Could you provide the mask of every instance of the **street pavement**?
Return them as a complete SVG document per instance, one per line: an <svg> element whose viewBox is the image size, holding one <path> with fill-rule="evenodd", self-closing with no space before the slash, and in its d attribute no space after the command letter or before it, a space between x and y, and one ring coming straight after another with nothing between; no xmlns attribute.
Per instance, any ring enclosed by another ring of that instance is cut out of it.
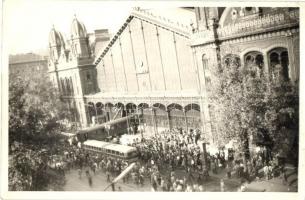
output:
<svg viewBox="0 0 305 200"><path fill-rule="evenodd" d="M108 184L106 176L104 172L100 171L95 174L92 174L92 186L89 186L89 182L87 177L83 174L80 180L77 170L72 170L66 173L66 183L63 188L64 191L103 191ZM254 181L246 185L246 191L251 192L297 192L297 183L294 181L283 184L281 178L273 178L269 180L262 179ZM223 170L216 174L210 173L209 180L204 183L204 191L211 192L220 192L220 179L223 179L225 184L224 191L229 192L236 192L240 187L240 179L234 177L230 179L226 178L224 170ZM148 177L145 180L144 186L136 185L130 179L129 183L125 183L121 180L117 183L115 187L116 191L119 191L119 186L121 191L151 192L151 187ZM175 173L178 179L182 179L186 174L184 170L176 170ZM105 191L111 191L111 187L110 187ZM293 174L290 176L298 176Z"/></svg>
<svg viewBox="0 0 305 200"><path fill-rule="evenodd" d="M104 173L100 171L95 174L92 174L92 185L90 188L88 179L85 174L85 173L82 174L82 178L80 180L77 170L70 170L72 171L66 173L66 183L64 187L63 188L64 191L104 191L104 190L109 184L106 177L105 173ZM144 186L140 186L132 183L131 179L128 184L124 183L123 183L121 179L115 186L116 191L118 191L120 186L122 191L151 191L151 189L150 184L148 180L145 180L145 182ZM112 191L111 187L110 187L105 191Z"/></svg>
<svg viewBox="0 0 305 200"><path fill-rule="evenodd" d="M92 174L92 185L90 188L88 179L83 172L82 178L80 180L77 170L71 170L66 173L66 183L63 188L64 191L103 191L108 185L107 179L105 173L101 171L97 172L96 175ZM130 180L128 184L121 180L117 183L115 187L117 192L120 186L122 191L130 191L145 192L143 191L149 192L151 191L151 187L149 179L145 178L144 186L136 185ZM211 176L207 182L203 184L204 188L204 191L211 192L220 192L220 182L218 178ZM240 186L233 182L225 182L225 191L232 191L233 193ZM182 170L176 170L175 172L178 179L182 179L187 174ZM110 187L105 191L111 191L111 187Z"/></svg>

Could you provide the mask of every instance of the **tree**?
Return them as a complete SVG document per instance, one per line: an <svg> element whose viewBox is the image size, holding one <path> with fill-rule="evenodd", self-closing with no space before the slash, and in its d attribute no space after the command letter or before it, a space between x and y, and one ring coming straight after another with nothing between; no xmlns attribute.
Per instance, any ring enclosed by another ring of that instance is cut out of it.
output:
<svg viewBox="0 0 305 200"><path fill-rule="evenodd" d="M68 111L64 103L60 99L56 89L51 84L47 77L41 77L35 76L24 79L11 75L9 83L9 138L10 144L14 141L25 143L37 142L38 141L44 142L58 133L60 128L60 123L57 122L61 119L67 118Z"/></svg>
<svg viewBox="0 0 305 200"><path fill-rule="evenodd" d="M233 139L237 140L241 151L247 158L249 154L249 140L253 137L253 142L257 145L266 146L275 154L283 151L283 141L287 136L288 130L295 136L294 140L296 140L298 133L298 90L296 85L286 81L273 79L258 65L244 67L240 65L240 61L237 56L231 55L224 59L222 66L217 69L212 69L212 76L213 84L210 85L208 90L209 94L209 103L212 104L217 116L215 123L218 128L218 138L222 138L219 145L223 145Z"/></svg>
<svg viewBox="0 0 305 200"><path fill-rule="evenodd" d="M51 180L61 180L64 178L55 174L50 174L46 165L46 158L43 152L45 148L48 152L58 140L60 138L59 133L61 126L59 120L66 118L68 113L65 104L61 101L55 88L53 88L47 77L34 76L23 79L11 73L9 83L9 144L10 148L9 155L9 190L46 190Z"/></svg>

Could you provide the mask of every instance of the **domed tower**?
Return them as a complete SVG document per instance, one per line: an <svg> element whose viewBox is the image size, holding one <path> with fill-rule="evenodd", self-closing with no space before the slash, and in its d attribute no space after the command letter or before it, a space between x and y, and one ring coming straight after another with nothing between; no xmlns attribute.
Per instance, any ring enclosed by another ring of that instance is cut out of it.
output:
<svg viewBox="0 0 305 200"><path fill-rule="evenodd" d="M49 56L51 60L53 63L57 63L59 59L61 54L64 52L65 46L65 45L62 34L59 31L55 30L54 25L50 32L49 37Z"/></svg>
<svg viewBox="0 0 305 200"><path fill-rule="evenodd" d="M86 29L83 23L77 20L76 15L72 22L71 29L71 49L72 53L75 57L82 58L87 58L91 57L91 52L89 44L89 40Z"/></svg>
<svg viewBox="0 0 305 200"><path fill-rule="evenodd" d="M57 71L58 66L61 55L64 53L65 49L65 45L62 34L54 28L54 25L49 34L49 60L48 64L49 74L51 80L56 88L59 88L58 72Z"/></svg>

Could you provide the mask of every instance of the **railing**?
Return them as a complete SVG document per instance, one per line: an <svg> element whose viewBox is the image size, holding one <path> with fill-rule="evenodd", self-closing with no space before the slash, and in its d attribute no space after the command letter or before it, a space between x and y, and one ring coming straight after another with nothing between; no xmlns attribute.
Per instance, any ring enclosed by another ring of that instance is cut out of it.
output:
<svg viewBox="0 0 305 200"><path fill-rule="evenodd" d="M129 103L133 103L138 104L142 103L153 104L163 102L163 104L179 103L184 104L194 103L198 103L200 102L202 97L200 96L194 96L174 97L164 97L142 96L130 96L114 97L108 96L110 97L101 96L97 96L95 97L86 97L86 101L94 102L95 103L100 102L104 104L105 103L109 102L113 103L120 102L124 104Z"/></svg>

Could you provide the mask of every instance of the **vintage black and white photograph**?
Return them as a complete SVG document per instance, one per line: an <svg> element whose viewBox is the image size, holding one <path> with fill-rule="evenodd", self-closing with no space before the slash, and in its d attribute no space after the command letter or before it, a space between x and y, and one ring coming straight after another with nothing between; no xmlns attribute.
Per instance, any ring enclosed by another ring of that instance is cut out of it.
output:
<svg viewBox="0 0 305 200"><path fill-rule="evenodd" d="M105 1L32 1L12 0L3 2L8 60L8 181L8 191L34 191L165 192L277 192L298 193L299 173L299 92L300 68L300 8L293 4L289 6L236 7L206 6L145 5L127 4L112 4Z"/></svg>

